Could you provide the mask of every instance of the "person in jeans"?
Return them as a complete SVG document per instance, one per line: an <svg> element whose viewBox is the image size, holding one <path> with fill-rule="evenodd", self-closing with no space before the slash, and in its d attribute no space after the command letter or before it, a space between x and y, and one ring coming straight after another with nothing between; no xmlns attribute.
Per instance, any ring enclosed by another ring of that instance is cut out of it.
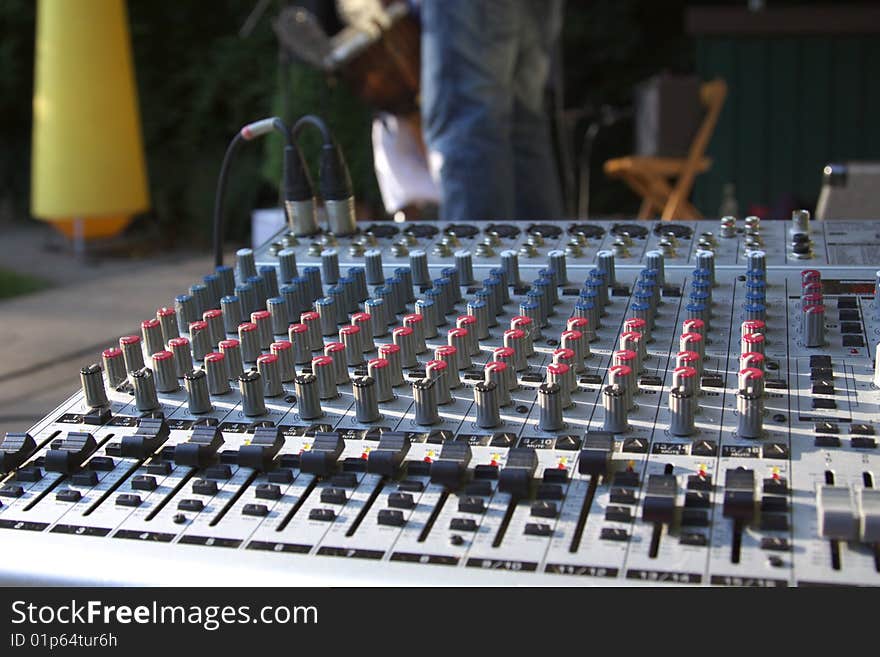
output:
<svg viewBox="0 0 880 657"><path fill-rule="evenodd" d="M548 220L562 217L561 189L552 152L548 121L544 106L544 92L550 68L551 53L561 29L563 0L423 0L421 7L422 36L421 71L421 113L431 172L439 179L441 190L441 219L457 222L498 219Z"/></svg>

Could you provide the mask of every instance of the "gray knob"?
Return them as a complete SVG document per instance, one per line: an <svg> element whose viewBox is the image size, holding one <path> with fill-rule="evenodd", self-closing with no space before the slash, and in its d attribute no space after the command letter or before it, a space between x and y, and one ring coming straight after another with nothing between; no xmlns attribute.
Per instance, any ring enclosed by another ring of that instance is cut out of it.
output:
<svg viewBox="0 0 880 657"><path fill-rule="evenodd" d="M244 372L242 355L239 341L234 339L222 341L219 346L221 352L225 357L227 372L230 379L238 380L239 376Z"/></svg>
<svg viewBox="0 0 880 657"><path fill-rule="evenodd" d="M194 414L200 414L209 412L213 409L210 400L206 374L202 369L194 369L184 375L184 385L186 390L188 407L189 411Z"/></svg>
<svg viewBox="0 0 880 657"><path fill-rule="evenodd" d="M267 307L270 317L270 325L272 335L286 335L290 321L287 304L283 297L272 297L267 300Z"/></svg>
<svg viewBox="0 0 880 657"><path fill-rule="evenodd" d="M299 416L305 420L317 419L323 415L323 411L320 404L318 390L317 377L313 374L302 374L297 376L294 380L295 393L297 398L298 412Z"/></svg>
<svg viewBox="0 0 880 657"><path fill-rule="evenodd" d="M511 286L519 287L521 283L519 268L519 259L518 252L514 250L506 250L501 252L500 256L501 262L501 268L505 271L506 279Z"/></svg>
<svg viewBox="0 0 880 657"><path fill-rule="evenodd" d="M391 383L390 364L388 360L384 358L376 358L369 361L367 367L368 376L375 381L376 397L378 402L382 403L392 401L394 397Z"/></svg>
<svg viewBox="0 0 880 657"><path fill-rule="evenodd" d="M333 295L316 300L315 307L320 323L320 331L322 336L332 336L336 334L337 330L337 318L336 301Z"/></svg>
<svg viewBox="0 0 880 657"><path fill-rule="evenodd" d="M308 364L311 360L311 347L308 332L308 327L304 324L291 324L288 329L288 337L293 349L293 358L296 365Z"/></svg>
<svg viewBox="0 0 880 657"><path fill-rule="evenodd" d="M522 342L526 357L530 357L534 355L534 343L532 334L534 323L531 318L520 315L516 315L510 321L510 328L522 330L524 335Z"/></svg>
<svg viewBox="0 0 880 657"><path fill-rule="evenodd" d="M573 370L566 363L558 363L548 365L546 370L547 374L547 383L552 384L556 384L559 388L560 403L563 408L567 408L574 404L571 398L572 384L575 379Z"/></svg>
<svg viewBox="0 0 880 657"><path fill-rule="evenodd" d="M335 249L328 249L323 251L320 256L321 260L321 274L324 283L328 285L334 285L338 282L340 275L338 254Z"/></svg>
<svg viewBox="0 0 880 657"><path fill-rule="evenodd" d="M195 316L200 317L203 312L211 307L210 301L207 288L203 283L197 283L190 286L189 292L194 301Z"/></svg>
<svg viewBox="0 0 880 657"><path fill-rule="evenodd" d="M263 280L266 298L277 297L279 293L278 287L277 272L276 268L271 265L263 265L259 267L258 274Z"/></svg>
<svg viewBox="0 0 880 657"><path fill-rule="evenodd" d="M303 268L303 276L307 279L309 288L308 299L309 304L322 296L323 285L321 268L314 266L309 266Z"/></svg>
<svg viewBox="0 0 880 657"><path fill-rule="evenodd" d="M281 370L278 356L274 354L263 354L257 360L257 367L263 382L264 397L276 397L280 396L284 393L281 378Z"/></svg>
<svg viewBox="0 0 880 657"><path fill-rule="evenodd" d="M467 329L467 337L468 349L471 356L478 356L480 353L479 341L477 337L478 328L477 325L478 323L477 318L471 315L460 315L455 320L456 328Z"/></svg>
<svg viewBox="0 0 880 657"><path fill-rule="evenodd" d="M709 279L712 286L716 286L715 267L715 257L714 252L707 250L698 250L695 255L695 262L698 269L704 269L709 271Z"/></svg>
<svg viewBox="0 0 880 657"><path fill-rule="evenodd" d="M457 348L447 345L436 347L434 355L435 360L443 362L447 364L446 375L450 389L456 389L461 386L461 382L458 371Z"/></svg>
<svg viewBox="0 0 880 657"><path fill-rule="evenodd" d="M188 294L182 294L175 297L175 312L179 333L183 333L188 332L188 328L190 323L198 319L198 315L196 311L196 303L192 296Z"/></svg>
<svg viewBox="0 0 880 657"><path fill-rule="evenodd" d="M112 347L102 351L102 358L103 368L106 373L107 383L110 387L115 388L124 382L127 378L127 371L125 368L125 364L122 350L116 347Z"/></svg>
<svg viewBox="0 0 880 657"><path fill-rule="evenodd" d="M270 346L270 354L277 355L281 379L282 382L292 382L296 374L295 370L293 345L288 341L275 341Z"/></svg>
<svg viewBox="0 0 880 657"><path fill-rule="evenodd" d="M424 317L419 314L414 313L403 316L403 326L411 328L413 332L413 339L414 351L417 355L427 352L427 347L425 342L424 325Z"/></svg>
<svg viewBox="0 0 880 657"><path fill-rule="evenodd" d="M171 339L179 336L179 328L177 322L176 312L173 308L163 307L157 310L156 316L159 322L163 340L165 344Z"/></svg>
<svg viewBox="0 0 880 657"><path fill-rule="evenodd" d="M278 252L280 279L283 283L288 283L299 276L296 259L296 253L294 249L286 248Z"/></svg>
<svg viewBox="0 0 880 657"><path fill-rule="evenodd" d="M138 370L130 372L131 381L134 389L135 403L137 410L143 412L154 410L160 407L157 395L152 371L145 367Z"/></svg>
<svg viewBox="0 0 880 657"><path fill-rule="evenodd" d="M410 251L409 258L410 268L414 285L421 287L426 287L431 285L431 277L429 272L427 255L425 251L421 250Z"/></svg>
<svg viewBox="0 0 880 657"><path fill-rule="evenodd" d="M538 428L543 431L552 432L559 431L564 427L563 418L563 410L560 386L554 383L543 383L538 388L538 394L539 416Z"/></svg>
<svg viewBox="0 0 880 657"><path fill-rule="evenodd" d="M613 252L609 250L602 250L597 252L597 269L605 274L607 285L612 286L616 284L615 257Z"/></svg>
<svg viewBox="0 0 880 657"><path fill-rule="evenodd" d="M257 274L253 250L249 248L241 248L236 253L236 267L238 271L240 280L247 280L247 278L258 275Z"/></svg>
<svg viewBox="0 0 880 657"><path fill-rule="evenodd" d="M250 283L244 282L235 286L234 291L234 295L240 300L242 315L242 321L254 310L258 309L259 305L256 291ZM181 328L181 332L186 331L187 324ZM178 323L181 323L179 318ZM178 316L180 315L178 310Z"/></svg>
<svg viewBox="0 0 880 657"><path fill-rule="evenodd" d="M660 285L665 284L665 257L661 250L652 250L645 253L645 266L650 269L653 269L657 271L657 280Z"/></svg>
<svg viewBox="0 0 880 657"><path fill-rule="evenodd" d="M158 319L149 319L141 323L142 334L144 347L147 355L151 355L165 349L165 344L160 323Z"/></svg>
<svg viewBox="0 0 880 657"><path fill-rule="evenodd" d="M318 356L312 359L312 372L316 376L317 380L318 397L323 400L335 399L338 396L335 367L332 356Z"/></svg>
<svg viewBox="0 0 880 657"><path fill-rule="evenodd" d="M579 374L583 373L586 369L584 361L585 359L585 353L589 348L586 340L581 332L577 330L567 330L562 332L560 342L560 347L570 349L575 352L574 365L574 373Z"/></svg>
<svg viewBox="0 0 880 657"><path fill-rule="evenodd" d="M528 366L526 354L525 339L525 335L523 331L519 329L509 329L503 332L503 346L514 350L514 369L518 372L526 370Z"/></svg>
<svg viewBox="0 0 880 657"><path fill-rule="evenodd" d="M249 322L239 324L238 331L241 354L241 358L244 363L255 363L260 353L260 348L258 330L256 324Z"/></svg>
<svg viewBox="0 0 880 657"><path fill-rule="evenodd" d="M384 276L382 262L382 252L378 249L370 249L364 253L364 257L366 274L366 281L368 285L381 285L384 281Z"/></svg>
<svg viewBox="0 0 880 657"><path fill-rule="evenodd" d="M414 342L415 338L413 329L405 326L395 328L392 332L393 343L399 347L400 361L401 367L407 369L418 367Z"/></svg>
<svg viewBox="0 0 880 657"><path fill-rule="evenodd" d="M221 300L221 311L223 318L224 333L229 333L236 334L238 325L243 322L244 314L243 316L242 305L239 297L230 295L231 296L224 296Z"/></svg>
<svg viewBox="0 0 880 657"><path fill-rule="evenodd" d="M568 283L566 253L562 250L551 250L548 254L549 268L553 273L555 284L562 287Z"/></svg>
<svg viewBox="0 0 880 657"><path fill-rule="evenodd" d="M493 428L498 427L501 423L499 408L498 391L497 383L482 381L475 384L474 389L474 400L476 408L476 424L481 428Z"/></svg>
<svg viewBox="0 0 880 657"><path fill-rule="evenodd" d="M190 336L193 359L197 361L202 361L205 355L212 351L211 337L208 325L205 321L199 320L190 324Z"/></svg>
<svg viewBox="0 0 880 657"><path fill-rule="evenodd" d="M531 333L533 340L538 340L542 338L541 323L541 311L539 303L531 301L525 301L520 303L519 310L519 315L527 317L531 320L532 329Z"/></svg>
<svg viewBox="0 0 880 657"><path fill-rule="evenodd" d="M507 363L497 361L493 361L486 364L484 368L484 381L488 383L490 382L496 384L496 394L498 401L498 405L502 407L509 405L511 402L511 398L507 379L508 377L508 368Z"/></svg>
<svg viewBox="0 0 880 657"><path fill-rule="evenodd" d="M372 333L374 337L382 337L387 335L387 328L389 323L387 313L387 309L383 298L377 298L375 299L369 299L364 303L365 312L369 313L371 319Z"/></svg>
<svg viewBox="0 0 880 657"><path fill-rule="evenodd" d="M682 367L676 367L673 373L672 387L669 396L669 407L671 415L670 426L670 432L677 436L689 436L695 432L694 419L697 405L696 394L698 374L695 368L687 366Z"/></svg>
<svg viewBox="0 0 880 657"><path fill-rule="evenodd" d="M334 364L333 368L335 375L335 381L337 385L349 383L350 379L349 373L346 361L345 344L337 342L332 342L325 345L324 355L332 358Z"/></svg>
<svg viewBox="0 0 880 657"><path fill-rule="evenodd" d="M634 372L630 366L625 364L615 364L610 367L608 371L609 384L619 384L625 393L625 407L627 411L634 407L634 393L636 389L636 384Z"/></svg>
<svg viewBox="0 0 880 657"><path fill-rule="evenodd" d="M459 250L454 253L455 268L457 272L459 285L468 286L473 284L474 280L472 258L472 253L468 250Z"/></svg>
<svg viewBox="0 0 880 657"><path fill-rule="evenodd" d="M766 343L765 335L761 333L749 333L741 335L741 348L740 353L758 353L764 355ZM821 345L812 345L816 347ZM803 313L805 317L807 313Z"/></svg>
<svg viewBox="0 0 880 657"><path fill-rule="evenodd" d="M207 355L204 362L208 391L210 395L222 395L230 392L229 375L226 353L218 352L214 352Z"/></svg>
<svg viewBox="0 0 880 657"><path fill-rule="evenodd" d="M242 401L242 409L245 416L250 417L260 416L266 414L267 410L265 405L263 381L259 372L255 370L250 370L243 373L239 378L239 388Z"/></svg>
<svg viewBox="0 0 880 657"><path fill-rule="evenodd" d="M301 323L307 327L307 332L309 348L310 352L322 351L324 345L322 335L322 330L320 314L315 311L307 311L301 314L300 319Z"/></svg>
<svg viewBox="0 0 880 657"><path fill-rule="evenodd" d="M507 385L508 391L516 390L518 386L518 382L515 370L515 353L511 348L505 347L498 347L493 350L493 362L500 362L506 365L504 372Z"/></svg>
<svg viewBox="0 0 880 657"><path fill-rule="evenodd" d="M400 347L395 344L385 344L379 346L378 351L379 357L388 361L388 372L392 387L397 387L403 384L403 377L400 353Z"/></svg>
<svg viewBox="0 0 880 657"><path fill-rule="evenodd" d="M370 376L354 377L352 383L355 402L356 418L359 423L373 423L379 421L381 418L378 407L376 384L374 380Z"/></svg>
<svg viewBox="0 0 880 657"><path fill-rule="evenodd" d="M802 312L804 343L806 347L822 347L825 343L825 325L824 321L825 309L824 305L814 305L803 308Z"/></svg>
<svg viewBox="0 0 880 657"><path fill-rule="evenodd" d="M372 331L372 319L368 312L357 312L352 315L351 320L352 325L357 326L360 330L362 353L369 353L375 351L376 347Z"/></svg>
<svg viewBox="0 0 880 657"><path fill-rule="evenodd" d="M602 401L604 413L603 429L607 432L616 433L623 433L628 429L626 402L626 390L618 384L614 384L605 386L602 391Z"/></svg>
<svg viewBox="0 0 880 657"><path fill-rule="evenodd" d="M109 401L106 392L103 376L103 371L100 365L93 364L81 369L80 373L81 383L86 405L92 408L101 408L109 405Z"/></svg>
<svg viewBox="0 0 880 657"><path fill-rule="evenodd" d="M452 404L453 399L449 385L449 375L448 377L449 366L445 362L437 360L431 360L426 365L426 371L427 377L433 380L435 384L435 392L438 405Z"/></svg>
<svg viewBox="0 0 880 657"><path fill-rule="evenodd" d="M423 426L429 426L438 423L440 419L438 408L434 381L428 378L424 378L413 381L412 390L414 399L415 417L416 424Z"/></svg>
<svg viewBox="0 0 880 657"><path fill-rule="evenodd" d="M766 255L764 251L758 250L754 250L746 253L746 259L747 271L755 271L766 272Z"/></svg>
<svg viewBox="0 0 880 657"><path fill-rule="evenodd" d="M222 310L216 309L209 309L203 313L203 320L207 325L212 349L218 345L226 337L226 333L223 318Z"/></svg>
<svg viewBox="0 0 880 657"><path fill-rule="evenodd" d="M172 352L164 350L153 354L151 359L155 385L158 392L169 393L178 390L179 386L174 356Z"/></svg>
<svg viewBox="0 0 880 657"><path fill-rule="evenodd" d="M466 309L468 315L473 316L476 320L476 338L478 341L490 338L489 327L489 305L484 301L480 301L472 300L467 302Z"/></svg>
<svg viewBox="0 0 880 657"><path fill-rule="evenodd" d="M136 335L126 336L119 339L119 344L123 355L126 371L131 372L144 368L144 360L140 337Z"/></svg>
<svg viewBox="0 0 880 657"><path fill-rule="evenodd" d="M251 313L251 322L257 326L257 332L260 349L268 349L273 339L273 333L271 321L271 316L269 312L265 310L259 310Z"/></svg>
<svg viewBox="0 0 880 657"><path fill-rule="evenodd" d="M228 295L232 294L235 285L234 268L227 265L216 266L215 271L220 280L220 289L221 295Z"/></svg>
<svg viewBox="0 0 880 657"><path fill-rule="evenodd" d="M426 339L436 338L438 334L437 326L436 306L434 302L429 300L420 299L415 301L415 313L423 316L423 332Z"/></svg>
<svg viewBox="0 0 880 657"><path fill-rule="evenodd" d="M764 405L763 398L763 372L756 368L747 368L740 370L738 378L739 388L737 393L738 435L745 438L760 438L762 434Z"/></svg>
<svg viewBox="0 0 880 657"><path fill-rule="evenodd" d="M360 327L355 325L347 325L339 328L339 340L344 345L345 351L345 362L348 367L356 367L361 365L364 361L363 354L364 352L362 344Z"/></svg>
<svg viewBox="0 0 880 657"><path fill-rule="evenodd" d="M203 277L203 282L207 289L207 293L210 304L207 308L219 308L219 302L221 295L221 284L220 277L216 274L208 274Z"/></svg>
<svg viewBox="0 0 880 657"><path fill-rule="evenodd" d="M449 330L447 335L448 345L456 348L457 361L458 365L458 369L463 370L470 369L472 365L472 360L471 360L467 329L459 328Z"/></svg>

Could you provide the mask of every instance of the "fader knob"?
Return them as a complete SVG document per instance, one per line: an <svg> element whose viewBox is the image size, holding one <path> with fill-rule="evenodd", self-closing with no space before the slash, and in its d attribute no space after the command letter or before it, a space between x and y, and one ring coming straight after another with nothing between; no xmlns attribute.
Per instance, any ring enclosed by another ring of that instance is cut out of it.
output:
<svg viewBox="0 0 880 657"><path fill-rule="evenodd" d="M93 364L81 369L80 374L82 388L86 405L92 408L100 408L108 406L109 402L104 384L103 373L101 366L97 364Z"/></svg>
<svg viewBox="0 0 880 657"><path fill-rule="evenodd" d="M152 370L145 367L130 373L131 381L134 389L135 403L137 410L142 412L151 411L159 408L159 403L154 382Z"/></svg>
<svg viewBox="0 0 880 657"><path fill-rule="evenodd" d="M554 383L543 383L538 388L538 394L539 416L538 428L543 431L550 432L560 431L564 427L563 418L563 409L561 391L559 385Z"/></svg>
<svg viewBox="0 0 880 657"><path fill-rule="evenodd" d="M360 423L373 423L379 421L381 418L378 407L376 384L375 380L369 376L364 376L360 377L355 377L352 381L353 391L355 402L356 419Z"/></svg>
<svg viewBox="0 0 880 657"><path fill-rule="evenodd" d="M200 414L210 412L212 408L210 400L206 374L202 369L194 369L184 375L184 383L187 394L188 410L194 414Z"/></svg>
<svg viewBox="0 0 880 657"><path fill-rule="evenodd" d="M438 423L440 419L437 406L437 401L435 393L435 384L433 380L426 378L413 381L412 388L414 401L415 415L415 423L421 426L429 426Z"/></svg>
<svg viewBox="0 0 880 657"><path fill-rule="evenodd" d="M323 415L323 413L318 396L318 390L317 379L314 374L301 374L294 378L294 387L297 400L298 413L300 417L305 420L317 419Z"/></svg>
<svg viewBox="0 0 880 657"><path fill-rule="evenodd" d="M253 417L266 414L267 410L265 404L263 383L262 378L259 372L255 370L250 370L243 373L239 378L239 388L242 401L242 410L246 417Z"/></svg>

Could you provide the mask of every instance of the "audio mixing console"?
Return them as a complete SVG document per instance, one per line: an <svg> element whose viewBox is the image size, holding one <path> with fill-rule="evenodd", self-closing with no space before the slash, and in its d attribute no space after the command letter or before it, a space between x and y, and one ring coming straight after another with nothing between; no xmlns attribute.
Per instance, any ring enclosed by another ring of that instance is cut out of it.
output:
<svg viewBox="0 0 880 657"><path fill-rule="evenodd" d="M0 568L5 581L30 582L205 584L518 584L880 585L880 460L875 433L880 417L874 350L880 337L880 299L877 285L880 221L810 223L804 212L789 222L761 222L755 218L677 223L366 224L353 236L280 234L258 250L239 250L235 264L208 274L81 369L82 388L32 428L0 439L0 533L6 549Z"/></svg>

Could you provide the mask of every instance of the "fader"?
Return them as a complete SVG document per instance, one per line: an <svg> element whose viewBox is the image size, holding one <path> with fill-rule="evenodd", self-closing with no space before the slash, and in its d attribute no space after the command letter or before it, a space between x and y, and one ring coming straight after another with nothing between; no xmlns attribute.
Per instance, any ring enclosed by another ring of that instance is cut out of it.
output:
<svg viewBox="0 0 880 657"><path fill-rule="evenodd" d="M799 213L792 224L756 219L667 223L371 224L351 236L279 234L258 250L241 249L235 265L208 274L141 323L141 329L82 364L81 389L32 428L0 439L0 532L9 549L0 566L6 579L63 582L177 583L185 573L202 573L203 583L238 573L258 585L280 583L549 584L880 585L880 496L876 428L880 422L880 368L874 366L880 334L880 221L812 223Z"/></svg>

